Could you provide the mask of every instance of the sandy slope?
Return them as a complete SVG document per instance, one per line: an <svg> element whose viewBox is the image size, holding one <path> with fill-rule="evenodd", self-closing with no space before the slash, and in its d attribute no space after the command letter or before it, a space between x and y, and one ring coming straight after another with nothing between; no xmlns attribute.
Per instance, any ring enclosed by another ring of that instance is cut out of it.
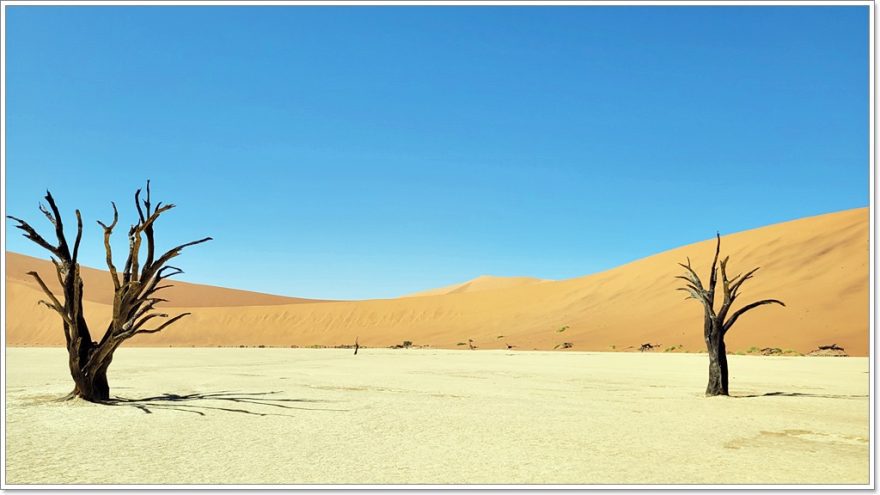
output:
<svg viewBox="0 0 880 495"><path fill-rule="evenodd" d="M119 349L110 374L112 393L128 400L159 397L106 407L82 402L53 402L71 387L63 349L8 349L7 354L7 483L479 483L703 483L867 484L869 472L868 359L731 356L733 397L704 398L707 357L695 354L586 353L367 349L354 357L349 350L270 349Z"/></svg>
<svg viewBox="0 0 880 495"><path fill-rule="evenodd" d="M677 264L689 255L702 274L707 271L715 243L709 240L652 256L605 272L569 280L529 284L491 290L383 300L332 302L301 302L268 306L227 305L218 299L188 293L202 290L195 286L183 287L174 311L192 311L193 315L168 331L131 342L136 345L229 346L349 345L359 335L362 346L386 346L408 340L427 346L453 348L471 338L481 348L502 348L509 344L521 349L550 349L569 341L575 350L625 350L645 342L660 343L663 348L680 345L693 352L702 349L702 308L694 301L684 301L674 278L681 271ZM728 337L728 348L735 352L753 347L777 347L806 353L822 344L838 343L851 355L866 355L868 346L869 272L868 209L861 208L774 225L723 237L723 252L730 255L732 273L762 265L754 280L744 287L742 301L773 296L786 302L787 307L763 307L742 318ZM36 305L39 293L16 278L7 278L7 343L11 345L59 345L64 340L54 316ZM93 328L102 328L110 309L99 301L88 304L88 316ZM187 296L212 305L199 307L185 304ZM10 275L17 267L10 261Z"/></svg>
<svg viewBox="0 0 880 495"><path fill-rule="evenodd" d="M439 288L422 291L404 296L405 297L415 297L430 296L454 294L476 292L502 289L525 286L544 282L548 282L546 280L530 277L503 277L487 275L481 275L481 276L465 282Z"/></svg>
<svg viewBox="0 0 880 495"><path fill-rule="evenodd" d="M176 306L193 307L216 306L259 306L316 302L315 300L287 297L234 289L182 282L174 282L174 286L164 291L163 296ZM38 271L42 276L44 281L54 290L59 290L60 286L54 274L54 269L48 261L12 252L6 252L7 272L7 283L21 284L31 289L40 290L37 283L32 277L25 275L29 271ZM84 300L107 305L112 304L113 296L113 284L107 271L81 266L81 274L84 284Z"/></svg>

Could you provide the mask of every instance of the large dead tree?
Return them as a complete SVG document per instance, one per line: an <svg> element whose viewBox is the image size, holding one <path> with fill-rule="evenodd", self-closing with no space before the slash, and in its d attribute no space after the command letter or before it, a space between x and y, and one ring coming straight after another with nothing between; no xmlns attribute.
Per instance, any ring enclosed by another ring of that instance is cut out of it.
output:
<svg viewBox="0 0 880 495"><path fill-rule="evenodd" d="M95 403L110 399L107 372L115 351L123 342L135 335L157 333L189 314L185 313L170 317L156 309L156 304L167 301L157 296L158 292L171 285L161 283L170 277L182 273L180 269L166 264L185 248L211 240L209 237L179 245L157 256L155 250L154 225L161 214L173 208L173 204L151 203L149 180L147 182L145 199L141 199L141 189L137 190L134 197L139 219L128 231L129 251L121 276L114 265L110 241L111 235L118 222L118 213L115 203L111 203L113 208L113 221L108 225L98 220L103 230L107 264L114 287L114 295L112 316L100 341L93 341L83 311L83 288L78 257L83 225L80 211L76 209L77 231L72 251L65 236L61 215L52 195L47 191L45 198L49 209L40 203L40 210L54 226L56 244L50 243L28 223L16 217L8 216L17 223L16 227L24 232L24 236L49 252L63 296L59 300L37 272L28 272L37 282L48 299L39 302L58 313L62 319L71 375L75 384L69 398L78 397ZM141 265L140 256L145 238L146 259Z"/></svg>
<svg viewBox="0 0 880 495"><path fill-rule="evenodd" d="M716 234L717 243L713 261L711 267L708 287L704 286L701 280L692 267L689 257L686 264L678 264L686 270L685 275L675 277L685 281L686 285L677 289L689 293L687 299L697 299L704 307L704 336L710 361L709 366L709 379L706 391L706 396L729 395L728 384L728 366L724 338L730 329L742 315L762 305L775 304L785 306L783 302L775 299L765 299L750 303L731 313L731 308L739 296L742 285L754 275L758 267L729 279L727 272L728 256L719 262L721 238ZM721 277L721 304L716 311L715 297L719 270Z"/></svg>

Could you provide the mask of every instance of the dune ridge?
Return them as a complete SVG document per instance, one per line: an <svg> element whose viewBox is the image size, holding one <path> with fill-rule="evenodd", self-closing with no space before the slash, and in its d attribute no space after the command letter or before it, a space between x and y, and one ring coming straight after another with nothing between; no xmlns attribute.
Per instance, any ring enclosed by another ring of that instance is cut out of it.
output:
<svg viewBox="0 0 880 495"><path fill-rule="evenodd" d="M707 271L715 243L711 239L657 254L599 273L567 280L516 283L490 290L458 290L468 283L395 299L334 302L226 292L205 296L211 290L232 291L180 282L171 296L174 311L190 311L194 314L162 333L135 337L130 344L145 346L332 346L352 343L357 336L364 347L384 347L406 341L439 348L459 348L471 338L480 349L552 349L569 342L572 350L633 350L645 341L686 351L702 351L702 309L695 301L684 301L675 276L681 271L677 264L689 256L700 273ZM743 289L742 302L768 297L783 299L787 307L762 307L743 317L727 338L730 353L752 348L775 347L805 353L823 344L839 344L851 356L867 356L869 333L869 209L859 208L786 222L721 237L724 254L731 256L730 268L733 273L756 266L763 267ZM36 305L41 296L36 287L15 275L24 261L43 264L42 273L50 273L51 264L7 252L7 345L61 346L64 340L55 314ZM98 292L86 300L87 317L93 332L105 325L111 308ZM261 306L241 301L271 301ZM102 292L99 280L94 282L95 291Z"/></svg>
<svg viewBox="0 0 880 495"><path fill-rule="evenodd" d="M418 297L442 295L503 289L530 285L540 283L547 282L547 280L531 277L507 277L487 275L482 275L465 282L408 294L401 297Z"/></svg>

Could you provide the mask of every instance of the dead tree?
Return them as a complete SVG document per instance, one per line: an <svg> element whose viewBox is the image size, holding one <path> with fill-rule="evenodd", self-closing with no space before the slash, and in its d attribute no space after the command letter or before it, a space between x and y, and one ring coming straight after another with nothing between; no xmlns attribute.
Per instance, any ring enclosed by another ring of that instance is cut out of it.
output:
<svg viewBox="0 0 880 495"><path fill-rule="evenodd" d="M717 243L713 261L711 267L708 288L703 285L701 280L692 267L688 257L687 264L678 264L686 270L685 275L675 277L686 281L685 287L676 289L689 293L687 299L697 299L704 307L704 336L710 361L709 366L709 378L706 392L706 396L729 395L728 384L728 368L724 338L730 329L742 315L762 305L773 304L785 305L782 301L771 299L760 300L743 306L731 314L730 309L740 294L740 289L745 282L752 278L758 267L729 279L727 272L728 256L719 262L721 235L716 234ZM716 310L715 297L719 270L721 277L722 300L720 307Z"/></svg>
<svg viewBox="0 0 880 495"><path fill-rule="evenodd" d="M50 209L40 204L40 210L55 228L56 244L50 243L28 223L16 217L8 216L17 223L16 227L24 232L24 236L50 253L63 296L59 300L37 272L28 272L37 282L48 299L39 303L57 312L61 317L74 387L68 398L78 397L95 403L110 399L107 372L115 351L124 341L136 335L158 333L190 313L183 313L172 317L155 309L156 304L167 301L157 296L158 292L171 286L161 283L170 277L182 273L181 269L166 264L185 248L211 240L209 237L179 245L158 256L155 249L154 225L161 214L173 208L173 204L151 203L149 181L147 181L146 198L141 200L139 188L134 196L139 218L128 230L129 251L121 276L113 262L110 240L111 235L118 222L118 213L115 203L111 203L113 208L113 221L108 225L98 221L103 230L107 265L114 288L112 316L100 341L94 341L85 319L83 307L83 287L78 260L78 254L82 233L82 218L79 210L75 211L77 222L77 233L71 250L65 236L61 215L52 195L47 191L45 199ZM140 254L144 238L146 252L145 259L141 265ZM150 321L162 323L152 327L146 326Z"/></svg>
<svg viewBox="0 0 880 495"><path fill-rule="evenodd" d="M354 355L357 355L359 347L358 338L357 336L355 341L354 348Z"/></svg>

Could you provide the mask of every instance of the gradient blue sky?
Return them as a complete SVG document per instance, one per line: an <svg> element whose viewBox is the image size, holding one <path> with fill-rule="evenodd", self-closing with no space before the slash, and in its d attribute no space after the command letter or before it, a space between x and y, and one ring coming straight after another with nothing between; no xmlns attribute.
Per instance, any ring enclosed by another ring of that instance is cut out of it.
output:
<svg viewBox="0 0 880 495"><path fill-rule="evenodd" d="M121 253L134 211L132 192L151 177L155 199L178 204L157 226L160 248L210 234L216 241L187 250L176 263L186 270L183 280L297 296L344 299L388 297L465 280L483 274L566 278L589 274L711 236L869 204L868 7L36 7L12 6L7 9L6 211L47 227L36 207L46 187L52 190L72 225L74 208L81 207L87 226L80 260L86 265L104 267L101 233L95 219L109 220L111 199L119 204L123 220L115 241ZM8 250L42 256L42 252L9 228Z"/></svg>

